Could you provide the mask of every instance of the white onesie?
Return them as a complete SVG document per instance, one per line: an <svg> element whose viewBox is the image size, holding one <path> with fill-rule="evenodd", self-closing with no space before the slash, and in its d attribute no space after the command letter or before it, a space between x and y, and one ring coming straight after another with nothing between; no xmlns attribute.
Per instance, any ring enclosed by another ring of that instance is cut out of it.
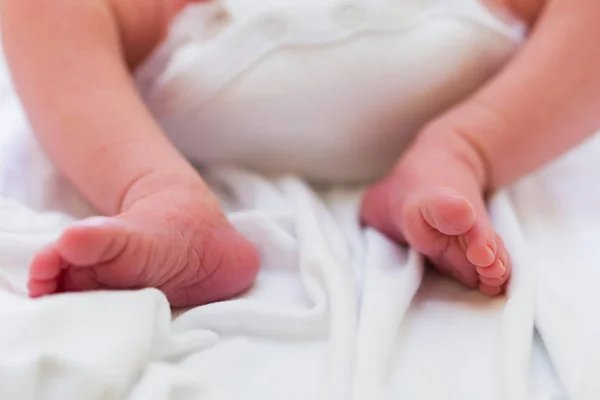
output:
<svg viewBox="0 0 600 400"><path fill-rule="evenodd" d="M501 68L516 50L522 38L522 27L496 17L477 0L229 0L188 6L175 21L168 38L136 73L136 79L143 97L175 145L192 161L199 164L234 164L267 173L296 173L313 180L329 181L374 179L387 171L422 125L470 93Z"/></svg>

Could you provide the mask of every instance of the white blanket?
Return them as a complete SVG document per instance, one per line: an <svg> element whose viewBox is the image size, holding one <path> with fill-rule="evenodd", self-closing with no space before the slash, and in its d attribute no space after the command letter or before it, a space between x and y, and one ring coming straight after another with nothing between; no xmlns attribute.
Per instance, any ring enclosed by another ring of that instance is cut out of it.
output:
<svg viewBox="0 0 600 400"><path fill-rule="evenodd" d="M0 399L130 399L313 399L340 400L397 399L518 400L599 399L600 395L600 323L594 306L600 304L600 192L594 172L600 169L600 137L496 197L490 207L496 227L505 239L514 261L514 275L508 297L493 301L428 271L425 275L420 257L393 244L374 231L361 229L356 219L361 190L357 188L332 188L318 195L297 177L267 179L242 170L207 170L206 177L222 198L235 225L260 248L264 266L255 287L242 298L189 310L173 320L166 299L156 290L61 295L33 301L25 296L26 269L34 251L57 236L72 220L89 215L89 209L59 176L32 139L20 107L3 72L0 99Z"/></svg>

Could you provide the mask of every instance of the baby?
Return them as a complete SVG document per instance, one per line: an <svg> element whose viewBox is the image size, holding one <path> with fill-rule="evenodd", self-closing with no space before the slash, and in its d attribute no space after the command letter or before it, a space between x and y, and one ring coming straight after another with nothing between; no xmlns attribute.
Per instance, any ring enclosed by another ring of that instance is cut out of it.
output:
<svg viewBox="0 0 600 400"><path fill-rule="evenodd" d="M38 297L66 291L155 287L164 292L172 306L190 306L230 298L251 286L261 264L257 250L233 228L199 174L171 143L139 94L131 75L166 37L171 21L191 0L1 0L1 25L5 51L16 88L37 136L57 167L103 215L74 224L55 242L40 250L31 264L29 279L30 296ZM591 136L600 126L600 2L596 0L488 0L487 8L525 23L530 28L527 40L508 64L477 90L420 128L418 134L387 175L368 190L363 200L361 219L396 241L407 243L426 256L437 269L490 296L501 295L510 276L510 260L501 238L493 230L485 204L486 195L536 169Z"/></svg>

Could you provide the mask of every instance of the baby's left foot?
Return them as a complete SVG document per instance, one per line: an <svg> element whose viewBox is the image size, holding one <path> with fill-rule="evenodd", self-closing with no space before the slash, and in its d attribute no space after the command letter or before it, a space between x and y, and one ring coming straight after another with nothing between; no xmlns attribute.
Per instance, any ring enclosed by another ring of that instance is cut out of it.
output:
<svg viewBox="0 0 600 400"><path fill-rule="evenodd" d="M478 288L486 295L495 296L503 292L510 273L510 261L503 242L492 228L482 192L484 171L476 165L481 165L476 152L468 148L469 144L457 138L455 144L447 147L431 141L417 142L408 152L394 171L386 178L367 191L362 206L362 220L394 239L408 244L427 257L438 270L453 277L469 287Z"/></svg>

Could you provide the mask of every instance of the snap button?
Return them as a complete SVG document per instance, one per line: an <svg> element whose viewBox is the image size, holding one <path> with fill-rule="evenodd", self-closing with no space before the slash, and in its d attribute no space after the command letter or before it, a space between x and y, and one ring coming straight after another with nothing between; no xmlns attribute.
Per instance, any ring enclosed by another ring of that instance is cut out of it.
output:
<svg viewBox="0 0 600 400"><path fill-rule="evenodd" d="M231 23L231 16L227 11L223 9L217 10L207 22L206 31L208 37L214 37L218 35L225 27Z"/></svg>
<svg viewBox="0 0 600 400"><path fill-rule="evenodd" d="M193 41L210 39L218 35L230 22L231 16L226 9L218 5L207 4L197 7L185 9L170 28L170 36L174 38L178 44L184 44Z"/></svg>
<svg viewBox="0 0 600 400"><path fill-rule="evenodd" d="M333 14L333 19L341 26L345 28L352 28L356 27L364 22L366 17L366 13L364 7L357 3L344 3L339 5L334 9Z"/></svg>

